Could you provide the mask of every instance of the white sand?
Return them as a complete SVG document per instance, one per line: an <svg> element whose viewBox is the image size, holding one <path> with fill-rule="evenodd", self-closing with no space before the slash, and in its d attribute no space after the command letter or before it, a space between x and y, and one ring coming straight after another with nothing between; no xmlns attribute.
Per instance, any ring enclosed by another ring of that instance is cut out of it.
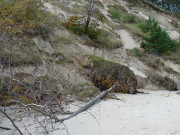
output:
<svg viewBox="0 0 180 135"><path fill-rule="evenodd" d="M67 127L70 135L179 135L180 133L180 115L179 117L180 111L180 95L176 94L176 92L162 91L145 91L150 93L148 94L141 94L131 95L125 94L123 95L119 94L116 96L123 100L122 101L109 99L103 100L98 103L88 110L88 112L84 112L73 118L65 122L65 124ZM60 130L57 130L52 133L54 135L68 135L62 125L58 124L55 126L60 128ZM0 135L6 135L9 133L0 129ZM7 120L1 118L2 125L7 125ZM32 133L34 135L37 133Z"/></svg>
<svg viewBox="0 0 180 135"><path fill-rule="evenodd" d="M122 42L124 48L127 49L132 49L136 47L140 47L139 46L134 40L127 30L122 29L122 30L115 31L118 32L116 33L120 35Z"/></svg>

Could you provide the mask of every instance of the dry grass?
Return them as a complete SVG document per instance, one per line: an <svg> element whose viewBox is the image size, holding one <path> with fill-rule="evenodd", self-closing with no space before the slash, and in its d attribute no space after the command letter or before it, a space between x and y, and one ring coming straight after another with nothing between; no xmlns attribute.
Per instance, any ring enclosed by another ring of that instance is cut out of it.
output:
<svg viewBox="0 0 180 135"><path fill-rule="evenodd" d="M41 55L39 51L37 46L33 44L30 44L26 45L14 45L12 51L12 55L11 64L12 66L29 65L38 65L42 63L41 59ZM9 63L9 48L6 46L4 46L0 48L0 54L1 54L0 58L1 64L6 65L10 64Z"/></svg>

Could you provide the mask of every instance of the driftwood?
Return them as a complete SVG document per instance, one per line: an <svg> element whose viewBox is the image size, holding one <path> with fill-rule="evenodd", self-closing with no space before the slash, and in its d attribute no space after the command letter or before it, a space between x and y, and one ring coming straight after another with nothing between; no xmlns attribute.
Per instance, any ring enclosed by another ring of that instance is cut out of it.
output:
<svg viewBox="0 0 180 135"><path fill-rule="evenodd" d="M113 91L115 86L112 86L112 87L105 91L104 91L98 95L98 96L87 103L86 105L79 109L75 112L69 116L68 117L56 120L56 122L62 122L66 120L70 119L82 112L86 111L88 109L93 105L98 102L101 98L105 97L108 93Z"/></svg>
<svg viewBox="0 0 180 135"><path fill-rule="evenodd" d="M11 130L11 128L0 126L1 129L7 130Z"/></svg>

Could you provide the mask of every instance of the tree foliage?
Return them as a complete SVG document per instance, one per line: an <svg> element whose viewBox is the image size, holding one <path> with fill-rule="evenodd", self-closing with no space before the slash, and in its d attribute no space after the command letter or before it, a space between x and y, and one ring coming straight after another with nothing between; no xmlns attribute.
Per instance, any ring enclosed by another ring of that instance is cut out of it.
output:
<svg viewBox="0 0 180 135"><path fill-rule="evenodd" d="M160 53L158 54L166 53L166 52L175 50L177 45L175 41L170 38L170 37L165 30L162 30L158 23L155 19L149 18L145 23L145 24L141 26L142 31L148 35L143 37L144 41L141 42L141 48L143 48L146 52L155 53Z"/></svg>

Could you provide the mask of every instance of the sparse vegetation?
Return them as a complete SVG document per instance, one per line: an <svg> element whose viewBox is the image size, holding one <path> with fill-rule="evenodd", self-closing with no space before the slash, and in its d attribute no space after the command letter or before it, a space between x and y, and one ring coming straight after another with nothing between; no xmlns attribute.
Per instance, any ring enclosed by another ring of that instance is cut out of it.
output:
<svg viewBox="0 0 180 135"><path fill-rule="evenodd" d="M86 102L100 94L103 91L113 87L114 92L134 94L138 92L136 89L138 79L138 88L142 88L152 83L161 86L170 90L177 90L178 79L180 75L177 68L172 68L172 66L167 66L168 62L173 64L178 67L180 55L180 41L174 41L160 28L155 20L150 19L147 21L139 18L137 14L143 15L152 15L145 10L140 14L138 0L128 0L124 1L114 0L110 1L88 0L44 0L46 6L41 8L41 4L40 0L0 0L0 67L1 71L0 78L0 114L4 112L8 114L19 128L25 134L43 134L64 133L65 129L69 135L68 129L69 125L63 125L67 115L71 113L78 114L78 113L69 112L71 105L75 107L74 101L84 101ZM126 41L130 38L138 44L143 36L143 41L141 44L142 49L137 48L129 49L125 49ZM175 21L170 23L174 26L173 31L179 28L179 24ZM170 54L162 57L155 56L150 52L156 52L159 54ZM121 35L123 30L129 32L125 38ZM13 134L18 134L17 129L13 130ZM161 77L161 73L171 77ZM122 48L121 37L125 45ZM170 19L165 19L169 25ZM27 116L30 121L26 124ZM78 110L89 111L83 108ZM167 18L165 15L160 19ZM126 6L136 6L132 8ZM65 119L60 119L61 115ZM124 65L118 64L122 62ZM60 125L56 125L59 121ZM90 47L85 45L95 46ZM166 60L170 60L166 63L165 63ZM14 106L7 106L14 104ZM125 66L126 64L131 67ZM73 115L69 115L69 118Z"/></svg>
<svg viewBox="0 0 180 135"><path fill-rule="evenodd" d="M107 23L108 25L108 20L101 12L98 8L95 8L94 10L95 14L93 14L93 18L94 17L98 20L104 23Z"/></svg>
<svg viewBox="0 0 180 135"><path fill-rule="evenodd" d="M133 14L127 14L123 19L123 23L139 23L141 21L138 17Z"/></svg>
<svg viewBox="0 0 180 135"><path fill-rule="evenodd" d="M139 57L142 57L142 55L139 49L137 48L133 48L132 51L132 55Z"/></svg>
<svg viewBox="0 0 180 135"><path fill-rule="evenodd" d="M72 96L70 97L72 97L81 101L88 101L96 96L100 93L100 90L97 88L93 86L88 84L89 85L84 84L80 84L80 85L71 86L67 91L68 94Z"/></svg>
<svg viewBox="0 0 180 135"><path fill-rule="evenodd" d="M63 64L68 63L72 63L72 60L71 60L67 58L66 58L63 60L56 61L56 64Z"/></svg>
<svg viewBox="0 0 180 135"><path fill-rule="evenodd" d="M103 30L100 31L101 33L95 41L97 43L102 47L105 48L117 48L121 46L121 41L117 40L115 36L114 38L114 35L111 33L107 31Z"/></svg>
<svg viewBox="0 0 180 135"><path fill-rule="evenodd" d="M14 35L14 34L23 32L34 28L40 25L41 21L40 19L41 11L39 7L41 6L41 2L38 0L32 0L30 3L29 0L15 0L17 1L12 0L6 1L7 0L2 0L0 3L0 32L5 32L9 34L10 35ZM9 17L10 14L13 14L13 16Z"/></svg>
<svg viewBox="0 0 180 135"><path fill-rule="evenodd" d="M67 22L63 23L64 25L67 29L75 34L80 35L80 36L85 35L85 28L84 30L85 24L85 16L70 16ZM99 30L92 27L89 27L88 31L87 32L88 37L93 40L96 40L100 34L101 34Z"/></svg>
<svg viewBox="0 0 180 135"><path fill-rule="evenodd" d="M49 31L55 28L57 28L61 30L65 30L65 26L63 24L61 19L56 16L51 14L46 11L43 11L41 17L41 18L45 18L43 21L43 27L46 27L44 28L49 29Z"/></svg>
<svg viewBox="0 0 180 135"><path fill-rule="evenodd" d="M152 75L151 78L152 82L153 82L157 85L167 88L169 90L173 91L177 91L177 85L173 80L168 77L164 77L157 75Z"/></svg>
<svg viewBox="0 0 180 135"><path fill-rule="evenodd" d="M112 7L109 9L109 11L113 20L114 19L120 20L120 14L119 10L116 9Z"/></svg>
<svg viewBox="0 0 180 135"><path fill-rule="evenodd" d="M129 4L129 5L127 6L132 7L137 5L137 1L135 0L128 0Z"/></svg>
<svg viewBox="0 0 180 135"><path fill-rule="evenodd" d="M11 64L12 66L29 65L38 65L42 63L41 56L40 52L39 51L37 46L33 44L27 44L29 45L25 44L27 45L14 45L13 50L11 51L13 51L11 60ZM1 55L0 58L0 63L5 66L8 66L9 64L9 48L5 46L3 47L1 47L0 50ZM22 47L23 49L23 50L21 49Z"/></svg>
<svg viewBox="0 0 180 135"><path fill-rule="evenodd" d="M111 18L113 19L117 19L115 20L120 24L119 28L121 25L121 27L126 29L128 30L135 35L140 36L138 37L142 37L144 34L139 27L139 25L141 25L146 21L133 14L131 14L127 13L126 9L125 8L115 4L116 5L110 6L109 7L109 13L111 14ZM111 27L113 26L112 24Z"/></svg>
<svg viewBox="0 0 180 135"><path fill-rule="evenodd" d="M87 32L87 36L96 44L98 44L97 47L104 48L116 48L121 46L121 42L116 39L113 34L105 30L104 30L93 28L94 25L93 25L91 26L90 26ZM84 22L83 24L84 20L83 21L84 17L72 16L71 16L66 23L63 23L64 25L67 29L75 34L82 36L85 35L84 32ZM93 45L93 43L87 43ZM92 41L87 41L90 42Z"/></svg>
<svg viewBox="0 0 180 135"><path fill-rule="evenodd" d="M53 42L58 43L71 44L72 41L68 38L64 37L60 37L58 38Z"/></svg>
<svg viewBox="0 0 180 135"><path fill-rule="evenodd" d="M112 6L109 6L109 12L111 16L112 19L116 19L120 21L122 21L124 16L128 13L127 12L125 8L117 4L116 4Z"/></svg>

